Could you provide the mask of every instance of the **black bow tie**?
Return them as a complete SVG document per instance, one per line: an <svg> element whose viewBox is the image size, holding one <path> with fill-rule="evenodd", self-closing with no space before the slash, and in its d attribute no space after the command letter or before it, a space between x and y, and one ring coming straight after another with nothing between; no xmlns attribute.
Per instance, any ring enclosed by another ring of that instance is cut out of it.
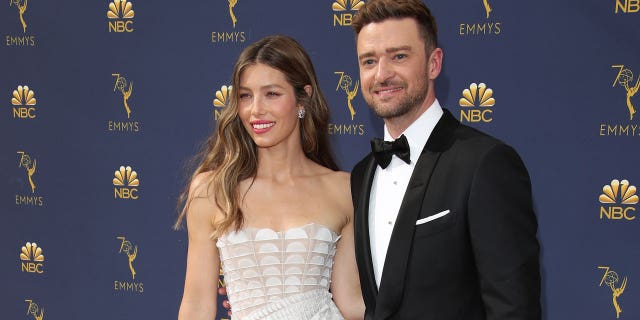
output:
<svg viewBox="0 0 640 320"><path fill-rule="evenodd" d="M392 156L394 154L408 164L410 163L410 148L407 140L405 136L401 135L399 138L392 142L383 140L378 138L374 138L371 142L372 150L376 161L380 167L384 169L388 166L391 161Z"/></svg>

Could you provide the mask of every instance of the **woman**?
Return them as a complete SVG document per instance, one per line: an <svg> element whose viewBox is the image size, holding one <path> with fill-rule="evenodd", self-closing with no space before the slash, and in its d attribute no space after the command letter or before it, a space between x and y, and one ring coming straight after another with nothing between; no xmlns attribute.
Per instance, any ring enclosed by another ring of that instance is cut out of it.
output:
<svg viewBox="0 0 640 320"><path fill-rule="evenodd" d="M317 81L312 64L306 52L295 40L284 36L269 36L251 45L242 52L234 67L230 102L220 117L215 134L210 138L201 163L193 175L183 209L176 226L186 219L189 239L184 293L178 319L213 319L216 313L218 270L222 263L233 319L348 319L363 318L364 310L357 274L353 242L352 209L348 173L338 171L328 144L328 107Z"/></svg>

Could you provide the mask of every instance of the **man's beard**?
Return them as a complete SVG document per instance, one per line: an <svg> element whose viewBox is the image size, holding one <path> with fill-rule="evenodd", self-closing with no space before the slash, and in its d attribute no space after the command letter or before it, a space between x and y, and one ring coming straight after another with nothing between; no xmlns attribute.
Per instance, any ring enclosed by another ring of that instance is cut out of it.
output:
<svg viewBox="0 0 640 320"><path fill-rule="evenodd" d="M429 85L427 81L421 81L418 88L416 88L415 93L411 93L407 92L402 98L396 107L385 107L384 103L378 104L370 95L370 98L365 100L376 115L384 119L400 117L418 108L425 100L429 89Z"/></svg>

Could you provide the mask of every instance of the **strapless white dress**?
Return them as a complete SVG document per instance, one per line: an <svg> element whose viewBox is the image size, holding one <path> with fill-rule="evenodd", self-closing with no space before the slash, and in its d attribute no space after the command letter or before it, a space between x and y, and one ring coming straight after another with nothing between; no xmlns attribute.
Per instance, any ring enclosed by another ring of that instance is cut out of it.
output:
<svg viewBox="0 0 640 320"><path fill-rule="evenodd" d="M336 244L340 236L330 229L320 224L313 223L279 232L266 228L244 228L238 231L227 232L217 240L228 297L232 312L232 320L342 320L343 318L332 299L329 290Z"/></svg>

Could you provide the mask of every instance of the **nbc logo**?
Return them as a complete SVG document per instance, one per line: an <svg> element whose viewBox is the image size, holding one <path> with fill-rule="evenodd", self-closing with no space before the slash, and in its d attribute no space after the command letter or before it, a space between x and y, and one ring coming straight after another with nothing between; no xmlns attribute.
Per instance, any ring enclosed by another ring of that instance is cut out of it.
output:
<svg viewBox="0 0 640 320"><path fill-rule="evenodd" d="M44 308L40 308L33 300L29 299L25 299L25 300L28 304L26 313L32 315L35 320L43 320L44 318Z"/></svg>
<svg viewBox="0 0 640 320"><path fill-rule="evenodd" d="M633 205L637 204L639 200L638 195L636 195L636 187L632 185L626 180L620 181L614 178L611 183L604 186L602 190L603 192L599 197L599 202L602 204L600 208L600 219L617 220L625 219L630 221L635 219L635 208Z"/></svg>
<svg viewBox="0 0 640 320"><path fill-rule="evenodd" d="M627 285L627 276L620 282L620 276L616 272L612 270L607 266L598 266L598 269L603 269L604 274L599 284L600 288L604 284L611 289L612 293L612 302L614 309L616 313L616 318L620 318L620 313L623 311L618 301L618 299L624 292Z"/></svg>
<svg viewBox="0 0 640 320"><path fill-rule="evenodd" d="M462 98L459 99L459 104L462 108L460 111L460 121L465 121L474 123L477 122L483 122L487 123L492 121L492 108L495 104L495 99L493 96L493 91L491 88L487 88L486 84L482 83L478 84L472 82L468 89L464 89L462 93Z"/></svg>
<svg viewBox="0 0 640 320"><path fill-rule="evenodd" d="M617 15L620 11L624 13L638 13L640 10L640 0L615 0L615 12Z"/></svg>
<svg viewBox="0 0 640 320"><path fill-rule="evenodd" d="M108 23L108 28L109 32L115 32L119 33L126 32L133 32L133 20L131 20L135 17L135 13L132 7L132 2L125 0L114 0L109 3L107 14L108 19L111 19Z"/></svg>
<svg viewBox="0 0 640 320"><path fill-rule="evenodd" d="M44 256L42 253L42 248L38 246L35 242L27 242L22 248L19 256L22 262L21 267L22 272L35 273L43 273L43 266Z"/></svg>
<svg viewBox="0 0 640 320"><path fill-rule="evenodd" d="M119 170L115 171L113 180L114 190L114 198L127 199L131 199L135 200L139 198L138 193L139 189L135 188L140 186L140 182L137 173L129 166L120 166Z"/></svg>
<svg viewBox="0 0 640 320"><path fill-rule="evenodd" d="M25 86L19 85L12 93L11 103L13 106L13 118L19 118L24 119L29 118L31 119L36 118L35 107L36 103L35 92L25 85Z"/></svg>
<svg viewBox="0 0 640 320"><path fill-rule="evenodd" d="M339 25L340 26L351 26L353 18L354 13L349 13L345 11L358 11L365 3L361 0L335 0L332 5L332 10L334 11L333 18L333 26Z"/></svg>
<svg viewBox="0 0 640 320"><path fill-rule="evenodd" d="M215 94L216 98L212 102L214 107L217 107L214 111L215 120L217 121L221 115L223 108L227 107L229 102L230 95L232 94L232 86L223 85L219 90L217 90Z"/></svg>

